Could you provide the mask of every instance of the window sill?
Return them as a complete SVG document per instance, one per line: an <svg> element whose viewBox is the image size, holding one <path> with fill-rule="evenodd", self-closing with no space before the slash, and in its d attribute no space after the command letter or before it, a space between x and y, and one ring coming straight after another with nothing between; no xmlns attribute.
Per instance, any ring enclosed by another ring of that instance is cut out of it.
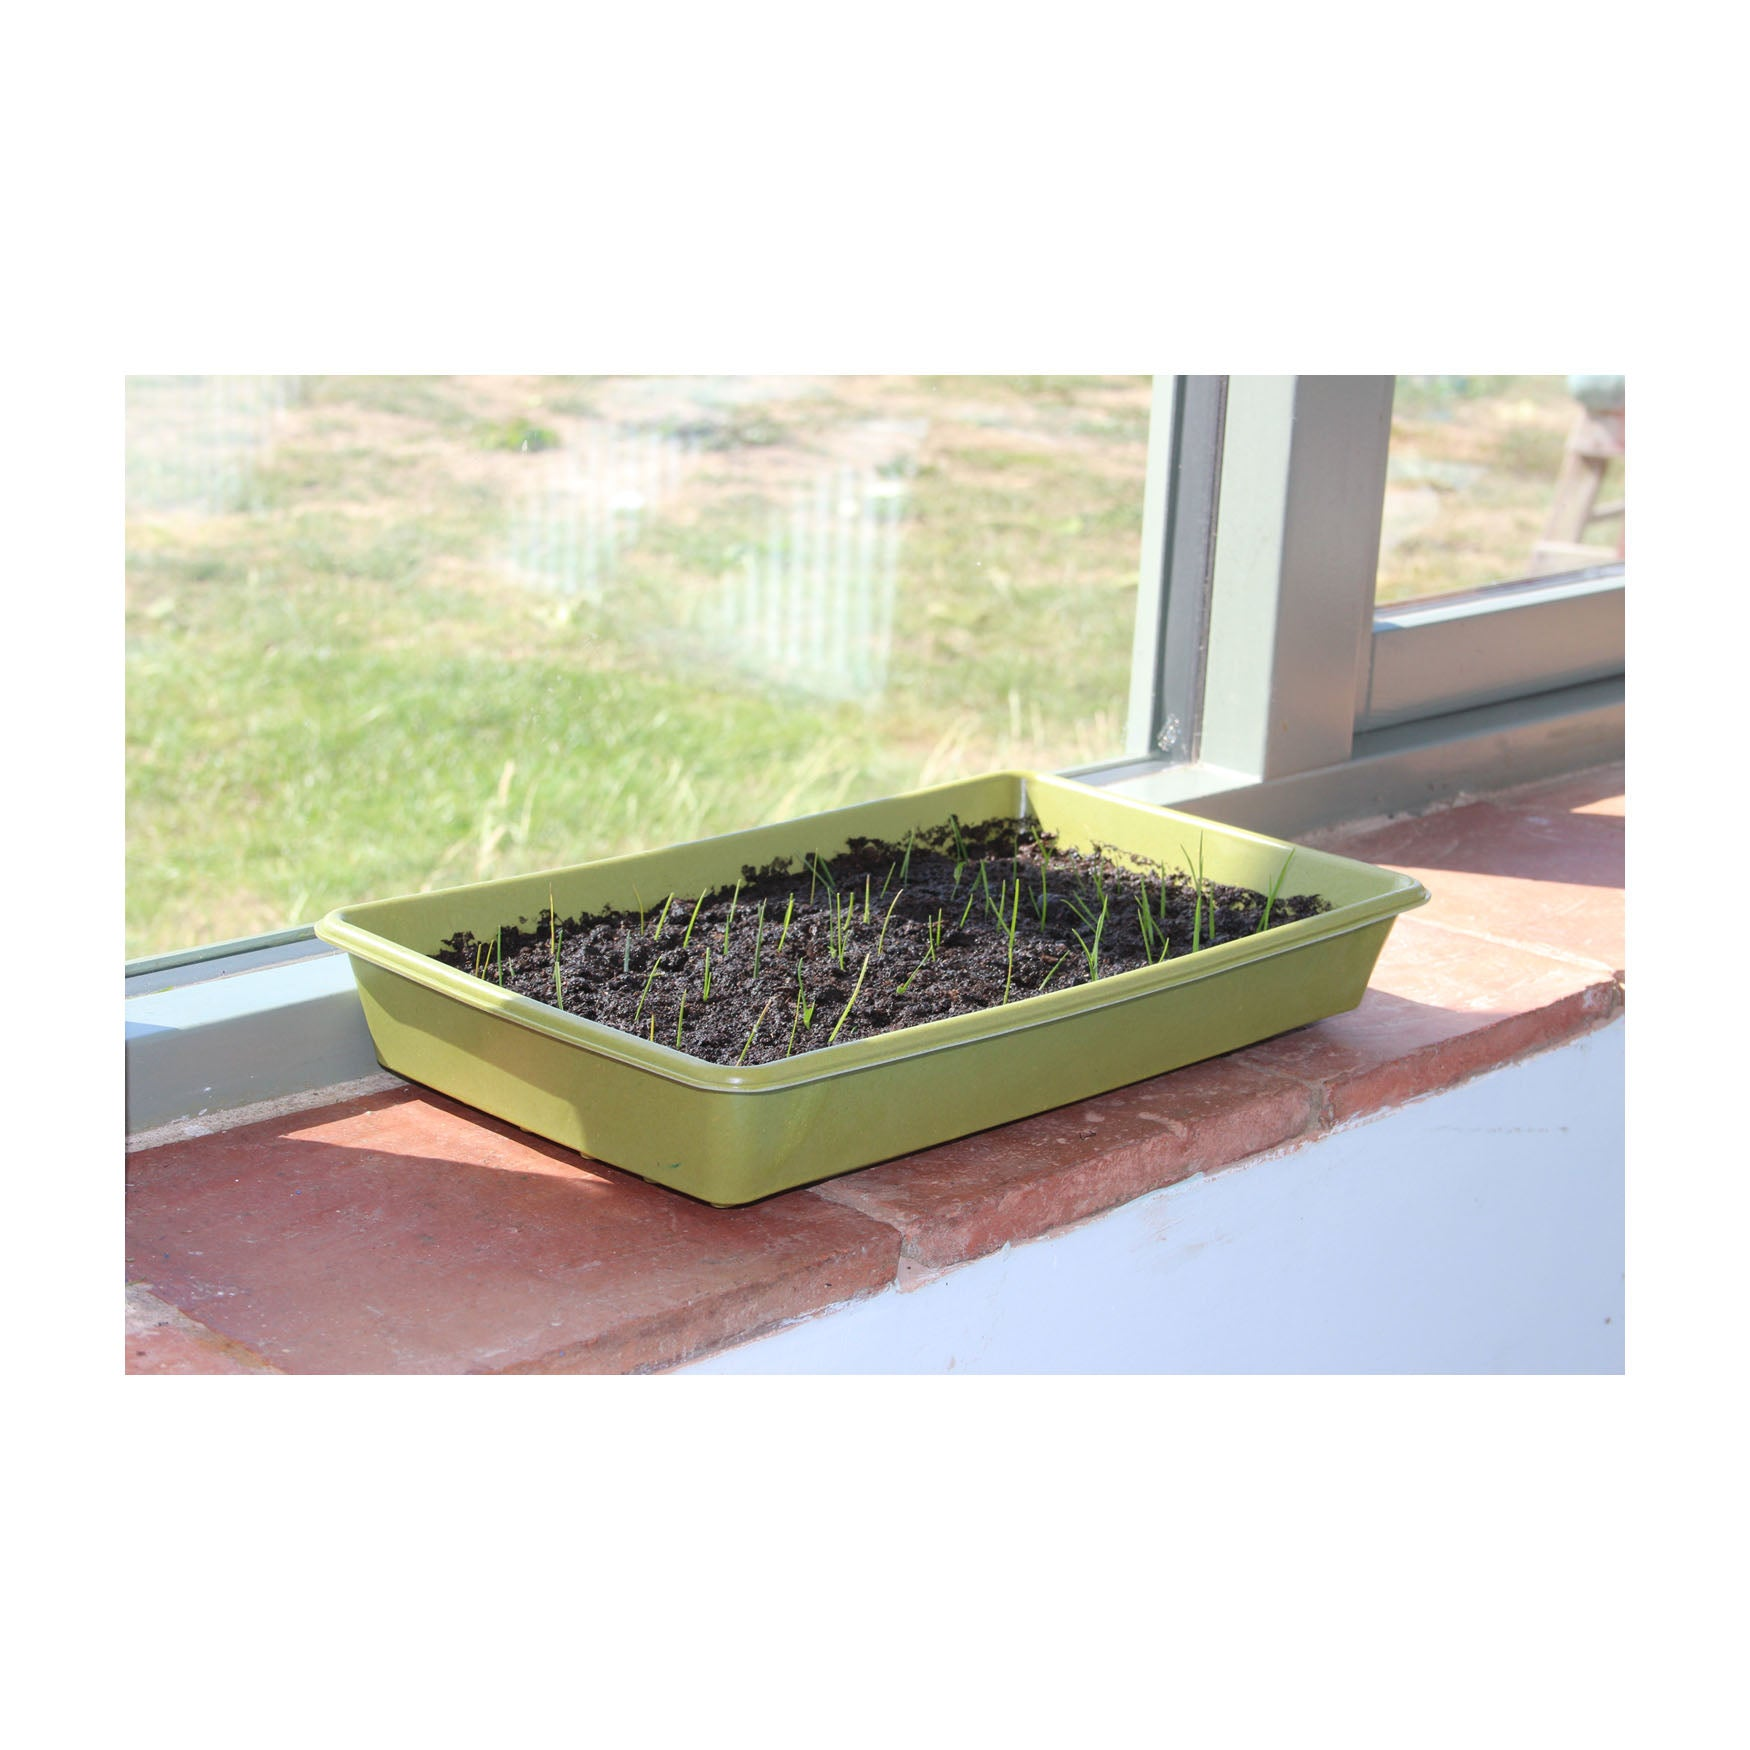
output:
<svg viewBox="0 0 1750 1750"><path fill-rule="evenodd" d="M142 1373L277 1371L300 1373L633 1372L668 1370L847 1302L918 1284L1008 1246L1040 1239L1180 1181L1314 1143L1347 1125L1572 1039L1613 1019L1623 1008L1623 768L1615 766L1370 829L1319 834L1319 842L1418 876L1435 899L1396 925L1363 1004L1350 1014L1114 1093L739 1210L715 1210L690 1202L387 1077L321 1103L199 1134L199 1123L135 1139L128 1160L128 1371ZM321 975L306 971L313 1002L334 999Z"/></svg>

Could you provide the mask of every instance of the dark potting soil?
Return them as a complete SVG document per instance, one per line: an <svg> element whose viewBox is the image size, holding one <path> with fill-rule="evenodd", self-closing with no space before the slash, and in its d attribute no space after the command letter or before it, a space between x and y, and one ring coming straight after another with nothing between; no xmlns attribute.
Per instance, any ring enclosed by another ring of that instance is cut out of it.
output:
<svg viewBox="0 0 1750 1750"><path fill-rule="evenodd" d="M995 819L971 827L954 822L914 835L908 846L858 838L832 860L744 868L741 883L647 909L520 921L485 941L465 931L449 939L436 958L496 985L582 1016L722 1065L755 1064L1107 978L1256 932L1328 910L1321 896L1264 893L1131 866L1103 846L1088 854L1061 851L1031 823Z"/></svg>

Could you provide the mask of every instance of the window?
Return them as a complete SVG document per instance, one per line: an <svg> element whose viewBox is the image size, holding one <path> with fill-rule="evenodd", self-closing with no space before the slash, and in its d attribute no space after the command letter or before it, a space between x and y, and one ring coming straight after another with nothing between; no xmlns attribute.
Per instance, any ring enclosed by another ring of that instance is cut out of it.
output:
<svg viewBox="0 0 1750 1750"><path fill-rule="evenodd" d="M1149 421L1149 378L355 378L133 379L128 386L128 953L153 956L302 925L348 899L452 884L696 837L1009 764L1055 768L1123 754Z"/></svg>

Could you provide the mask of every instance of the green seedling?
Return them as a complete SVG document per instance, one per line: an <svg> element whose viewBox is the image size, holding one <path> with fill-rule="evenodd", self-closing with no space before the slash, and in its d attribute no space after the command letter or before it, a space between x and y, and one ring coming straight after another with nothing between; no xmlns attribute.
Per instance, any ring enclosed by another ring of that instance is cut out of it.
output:
<svg viewBox="0 0 1750 1750"><path fill-rule="evenodd" d="M1049 984L1063 963L1070 955L1067 949L1048 971L1038 987L1038 991L1042 993Z"/></svg>
<svg viewBox="0 0 1750 1750"><path fill-rule="evenodd" d="M785 1057L791 1055L799 1025L811 1027L815 1004L807 998L803 981L802 969L798 966L798 987L796 1011L786 1048Z"/></svg>
<svg viewBox="0 0 1750 1750"><path fill-rule="evenodd" d="M897 986L895 992L896 996L903 996L910 987L919 973L932 956L927 953L903 983Z"/></svg>
<svg viewBox="0 0 1750 1750"><path fill-rule="evenodd" d="M1090 982L1097 982L1100 944L1109 904L1109 897L1103 904L1094 931L1094 938L1091 947L1078 931L1072 931L1081 947L1088 964Z"/></svg>
<svg viewBox="0 0 1750 1750"><path fill-rule="evenodd" d="M1204 841L1200 834L1199 852L1194 869L1194 890L1195 894L1192 953L1198 952L1202 944L1204 889L1203 857ZM1187 848L1182 844L1181 848L1186 860L1188 871L1192 870L1192 861Z"/></svg>
<svg viewBox="0 0 1750 1750"><path fill-rule="evenodd" d="M682 1033L684 1022L684 1015L686 996L683 990L677 1015L677 1023L675 1039L675 1048L680 1050L682 1042Z"/></svg>
<svg viewBox="0 0 1750 1750"><path fill-rule="evenodd" d="M969 897L960 919L957 925L957 929L964 927L973 905L977 898L976 892L969 892Z"/></svg>
<svg viewBox="0 0 1750 1750"><path fill-rule="evenodd" d="M670 909L674 902L675 894L670 893L651 933L653 941L659 940Z"/></svg>
<svg viewBox="0 0 1750 1750"><path fill-rule="evenodd" d="M623 975L629 975L630 965L631 937L629 931L623 931L623 963L622 967Z"/></svg>
<svg viewBox="0 0 1750 1750"><path fill-rule="evenodd" d="M1007 967L1003 1003L1007 1003L1012 985L1015 939L1018 922L1018 910L1021 891L1021 882L1017 879L1014 885L1014 895L1011 907L1011 914L1008 926Z"/></svg>
<svg viewBox="0 0 1750 1750"><path fill-rule="evenodd" d="M711 988L711 950L708 945L704 951L704 957L701 1002L708 1002Z"/></svg>
<svg viewBox="0 0 1750 1750"><path fill-rule="evenodd" d="M865 884L864 920L866 924L871 921L871 876L866 873Z"/></svg>
<svg viewBox="0 0 1750 1750"><path fill-rule="evenodd" d="M1095 916L1078 894L1067 894L1062 896L1064 903L1092 930L1095 925Z"/></svg>
<svg viewBox="0 0 1750 1750"><path fill-rule="evenodd" d="M928 942L928 953L927 958L932 960L937 959L946 929L945 910L939 910L935 919L925 925Z"/></svg>
<svg viewBox="0 0 1750 1750"><path fill-rule="evenodd" d="M1260 933L1268 928L1271 912L1294 852L1291 848L1269 890L1258 929Z"/></svg>
<svg viewBox="0 0 1750 1750"><path fill-rule="evenodd" d="M957 857L961 866L973 860L962 836L960 827L956 814L950 813L949 821L955 844Z"/></svg>
<svg viewBox="0 0 1750 1750"><path fill-rule="evenodd" d="M769 998L750 1030L741 1053L737 1060L737 1066L744 1064L751 1048L755 1036L775 998Z"/></svg>
<svg viewBox="0 0 1750 1750"><path fill-rule="evenodd" d="M888 888L891 884L892 878L895 872L896 865L890 864L884 879L883 886L876 897L885 897Z"/></svg>
<svg viewBox="0 0 1750 1750"><path fill-rule="evenodd" d="M981 860L978 867L978 875L987 910L993 912L1000 922L1001 916L1000 908L993 902L988 890L988 879L985 865Z"/></svg>
<svg viewBox="0 0 1750 1750"><path fill-rule="evenodd" d="M733 922L740 892L743 885L742 879L738 878L732 896L730 910L724 926L722 937L722 943L724 950L728 949L730 938L730 932Z"/></svg>
<svg viewBox="0 0 1750 1750"><path fill-rule="evenodd" d="M705 896L702 892L696 902L683 938L683 949L690 945L690 938Z"/></svg>
<svg viewBox="0 0 1750 1750"><path fill-rule="evenodd" d="M794 911L794 895L790 895L787 899L787 904L777 951L782 952Z"/></svg>
<svg viewBox="0 0 1750 1750"><path fill-rule="evenodd" d="M861 989L871 954L865 953L856 983L844 1008L827 1041L829 1046L835 1042L847 1019Z"/></svg>
<svg viewBox="0 0 1750 1750"><path fill-rule="evenodd" d="M895 908L903 894L903 888L900 893L896 893L893 900L888 907L878 939L876 953L883 953L885 937Z"/></svg>
<svg viewBox="0 0 1750 1750"><path fill-rule="evenodd" d="M648 974L634 1013L634 1026L638 1020L652 984L660 969L657 964L653 964ZM654 1016L652 1026L654 1028Z"/></svg>
<svg viewBox="0 0 1750 1750"><path fill-rule="evenodd" d="M480 942L477 946L472 969L472 975L479 979L482 971L483 958L488 952L487 945Z"/></svg>
<svg viewBox="0 0 1750 1750"><path fill-rule="evenodd" d="M811 882L809 901L813 904L816 888L816 879L825 884L829 891L836 892L836 883L830 871L820 858L819 853L815 852L811 855L805 854L804 860L810 868Z"/></svg>
<svg viewBox="0 0 1750 1750"><path fill-rule="evenodd" d="M556 989L556 1000L559 1006L563 1008L562 974L560 964L560 948L561 934L558 926L552 889L550 887L549 904L550 938L550 949Z"/></svg>
<svg viewBox="0 0 1750 1750"><path fill-rule="evenodd" d="M1151 963L1156 959L1154 944L1156 932L1145 895L1137 894L1136 905L1143 941L1145 958Z"/></svg>
<svg viewBox="0 0 1750 1750"><path fill-rule="evenodd" d="M756 941L753 960L752 977L757 980L762 947L766 901L762 899L759 906L756 921Z"/></svg>

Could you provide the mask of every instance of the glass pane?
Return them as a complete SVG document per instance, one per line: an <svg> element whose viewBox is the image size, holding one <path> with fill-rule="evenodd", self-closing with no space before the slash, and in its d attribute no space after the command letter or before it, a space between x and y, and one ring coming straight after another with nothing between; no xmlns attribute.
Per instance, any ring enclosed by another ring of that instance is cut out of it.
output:
<svg viewBox="0 0 1750 1750"><path fill-rule="evenodd" d="M1623 554L1623 378L1594 376L1399 377L1396 381L1376 603L1382 605L1619 562Z"/></svg>
<svg viewBox="0 0 1750 1750"><path fill-rule="evenodd" d="M306 922L335 905L673 842L1009 764L1057 768L1121 753L1136 592L1150 385L1149 378L351 378L132 378L127 386L128 954L131 958Z"/></svg>

